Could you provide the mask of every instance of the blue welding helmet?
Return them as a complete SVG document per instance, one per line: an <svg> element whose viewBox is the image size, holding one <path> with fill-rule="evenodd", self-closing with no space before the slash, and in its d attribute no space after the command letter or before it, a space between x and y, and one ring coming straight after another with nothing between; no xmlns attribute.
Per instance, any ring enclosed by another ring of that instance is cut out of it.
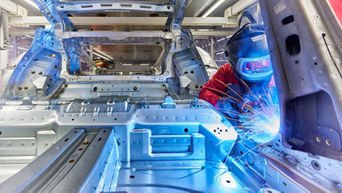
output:
<svg viewBox="0 0 342 193"><path fill-rule="evenodd" d="M227 44L225 52L231 66L236 76L239 77L248 83L261 84L267 83L270 81L273 74L272 67L270 59L266 36L263 25L259 24L254 24L248 23L238 30L230 39Z"/></svg>

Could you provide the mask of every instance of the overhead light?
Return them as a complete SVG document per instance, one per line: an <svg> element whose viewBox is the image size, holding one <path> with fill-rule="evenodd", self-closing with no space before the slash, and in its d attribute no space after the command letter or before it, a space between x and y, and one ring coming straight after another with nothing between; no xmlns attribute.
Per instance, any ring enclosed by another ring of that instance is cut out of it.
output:
<svg viewBox="0 0 342 193"><path fill-rule="evenodd" d="M224 0L218 0L214 3L215 4L211 6L201 17L206 17L208 16L214 11L223 3L226 1Z"/></svg>
<svg viewBox="0 0 342 193"><path fill-rule="evenodd" d="M30 5L36 9L40 10L36 3L33 2L33 0L24 0L26 3Z"/></svg>

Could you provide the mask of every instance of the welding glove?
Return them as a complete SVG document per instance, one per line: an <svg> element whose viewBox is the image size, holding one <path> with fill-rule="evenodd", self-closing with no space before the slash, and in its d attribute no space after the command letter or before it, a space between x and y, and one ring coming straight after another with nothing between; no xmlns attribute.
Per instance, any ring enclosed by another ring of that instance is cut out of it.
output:
<svg viewBox="0 0 342 193"><path fill-rule="evenodd" d="M241 113L245 113L245 109L243 108L243 104L241 101L232 99L233 98L221 98L217 101L216 106L217 110L218 110L223 113L229 116L230 117L234 118L238 118L239 117Z"/></svg>
<svg viewBox="0 0 342 193"><path fill-rule="evenodd" d="M256 93L252 96L249 94L248 96L244 96L244 100L245 100L247 105L251 107L252 107L253 110L257 110L258 111L269 107L270 106L277 105L279 104L278 99L277 92L275 87L268 87L259 92L254 92Z"/></svg>

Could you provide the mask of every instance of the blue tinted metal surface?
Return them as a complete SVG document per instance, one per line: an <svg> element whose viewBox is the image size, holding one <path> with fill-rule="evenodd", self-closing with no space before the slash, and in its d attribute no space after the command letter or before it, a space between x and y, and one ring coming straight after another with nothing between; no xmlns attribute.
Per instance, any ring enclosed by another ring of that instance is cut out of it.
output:
<svg viewBox="0 0 342 193"><path fill-rule="evenodd" d="M61 46L59 42L54 33L49 30L38 29L36 32L35 38L30 48L19 63L12 74L11 78L9 80L3 97L6 98L13 99L13 97L26 97L28 96L36 99L41 98L45 98L53 94L61 85L65 81L61 78L59 78L61 68L61 54L57 51ZM37 92L31 92L36 89L37 89Z"/></svg>
<svg viewBox="0 0 342 193"><path fill-rule="evenodd" d="M120 171L117 191L138 192L162 192L162 191L175 193L180 192L237 192L241 193L248 192L236 179L236 178L231 172L227 172L225 168L216 168L209 165L202 168L184 168L156 169L149 170L145 169L138 169L134 170L128 169L121 169Z"/></svg>
<svg viewBox="0 0 342 193"><path fill-rule="evenodd" d="M1 165L25 163L35 160L20 172L0 185L0 189L4 192L174 192L278 192L337 192L341 190L342 178L338 173L341 169L341 162L289 149L282 146L282 136L276 135L278 128L271 126L267 129L272 132L274 141L266 145L236 132L230 123L210 105L195 98L203 85L208 79L203 64L194 46L190 33L179 29L187 1L173 0L167 3L126 2L122 4L111 1L61 2L57 0L35 0L52 25L50 30L38 29L33 44L14 71L0 102L0 119ZM149 42L154 44L159 42L165 50L162 66L163 71L161 75L112 76L99 74L79 75L81 60L84 55L82 45ZM169 17L166 25L167 33L139 32L77 32L67 17L68 13L103 11L119 11L126 10L167 13ZM38 155L50 146L47 151L40 156ZM259 126L265 131L265 125Z"/></svg>
<svg viewBox="0 0 342 193"><path fill-rule="evenodd" d="M140 2L136 1L121 1L115 2L107 0L108 1L95 2L97 1L85 1L65 2L61 2L58 0L34 0L39 7L42 12L51 23L59 29L69 30L74 29L72 22L68 19L68 15L74 13L101 12L130 11L141 12L160 13L164 13L168 14L168 19L166 25L166 29L170 31L173 30L180 30L188 0L184 0L178 1L171 0L167 3Z"/></svg>

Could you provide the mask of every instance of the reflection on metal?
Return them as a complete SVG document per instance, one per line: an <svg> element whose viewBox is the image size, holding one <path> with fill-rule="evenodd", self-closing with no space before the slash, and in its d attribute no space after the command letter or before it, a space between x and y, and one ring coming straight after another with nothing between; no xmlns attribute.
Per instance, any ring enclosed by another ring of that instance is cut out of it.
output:
<svg viewBox="0 0 342 193"><path fill-rule="evenodd" d="M31 47L16 66L0 100L0 171L9 164L14 164L11 175L25 165L23 169L13 176L0 176L8 179L0 185L0 192L192 192L324 192L338 192L342 181L338 173L342 164L338 161L293 150L283 146L283 136L279 135L273 142L267 145L256 145L253 141L243 140L229 122L208 103L196 98L203 84L209 80L207 68L215 66L209 56L195 47L191 31L180 29L186 2L173 0L165 4L132 3L131 11L165 8L170 4L173 10L169 15L165 32L155 32L143 31L135 32L71 31L76 29L65 13L57 6L66 5L74 13L78 5L89 11L115 10L97 7L106 5L113 7L113 1L93 2L61 2L53 0L36 0L52 25L52 29L38 29ZM111 61L122 55L132 59L136 66L125 64L122 71L111 74L110 68L85 69L94 63L100 66L102 62L96 54L100 54ZM145 64L144 59L160 61L160 73L151 74L143 72L136 73L137 69L156 67ZM311 141L317 143L316 136L321 137L320 144L328 148L336 148L336 138L327 138L324 133L312 135ZM215 39L215 45L226 43L228 32L219 32L223 38ZM119 48L127 49L131 54L111 52L110 48ZM211 31L194 31L207 37L216 33ZM312 105L311 95L296 102L301 104L305 101ZM323 92L316 95L318 101L327 99ZM338 137L337 133L322 126L320 131L327 131ZM286 56L286 50L278 50L278 47L271 47ZM139 54L139 46L143 46L143 55ZM275 2L262 1L266 6ZM147 45L153 45L154 49L145 49ZM161 47L162 57L157 56ZM134 7L143 4L148 7ZM303 141L293 137L294 141ZM290 61L286 67L292 66Z"/></svg>
<svg viewBox="0 0 342 193"><path fill-rule="evenodd" d="M38 158L31 163L0 186L1 191L14 192L83 192L91 190L95 191L93 187L97 187L101 179L101 175L106 168L117 168L119 165L117 154L117 145L115 140L113 131L108 129L103 129L98 131L87 133L84 130L76 129L71 131ZM118 175L118 171L113 173L109 173L112 177ZM18 184L22 184L22 186L18 186ZM109 162L106 160L112 160ZM95 170L92 168L98 168Z"/></svg>
<svg viewBox="0 0 342 193"><path fill-rule="evenodd" d="M256 0L242 0L238 1L227 9L225 12L225 17L230 18L228 17L233 17L237 15L242 11L248 7L252 5L258 1Z"/></svg>
<svg viewBox="0 0 342 193"><path fill-rule="evenodd" d="M213 58L215 57L211 57L206 51L199 47L196 47L202 59L209 77L210 78L216 73L219 68L217 64L216 63Z"/></svg>
<svg viewBox="0 0 342 193"><path fill-rule="evenodd" d="M172 4L161 4L146 2L123 2L125 1L119 2L104 1L98 2L90 2L84 1L82 2L71 3L67 2L62 2L57 5L56 8L58 12L77 13L81 12L84 13L90 12L117 11L136 11L158 13L173 13L174 9Z"/></svg>
<svg viewBox="0 0 342 193"><path fill-rule="evenodd" d="M194 38L195 39L207 39L210 37L222 37L229 36L235 33L234 32L231 28L231 30L191 30L192 34L192 35ZM13 31L14 30L10 31L10 33L11 36L17 36L32 35L32 37L35 33L35 31L31 30L17 30Z"/></svg>
<svg viewBox="0 0 342 193"><path fill-rule="evenodd" d="M217 9L220 5L224 3L225 0L218 0L204 13L203 14L201 17L206 17L208 16Z"/></svg>
<svg viewBox="0 0 342 193"><path fill-rule="evenodd" d="M10 0L2 0L0 4L0 9L1 9L10 14L16 16L20 16L22 17L27 16L27 10L25 8Z"/></svg>
<svg viewBox="0 0 342 193"><path fill-rule="evenodd" d="M7 50L9 45L10 40L9 37L9 26L8 22L9 18L8 14L6 12L2 12L0 16L0 50Z"/></svg>
<svg viewBox="0 0 342 193"><path fill-rule="evenodd" d="M184 16L185 9L188 3L188 0L184 0L178 1L171 0L167 3L159 3L143 1L142 2L132 1L129 2L125 1L120 1L116 2L108 1L95 2L91 1L85 1L63 2L47 0L34 0L37 4L50 23L54 23L56 27L60 29L67 30L75 29L75 26L69 18L70 14L78 13L101 12L120 12L125 11L144 12L151 13L164 14L164 13L168 15L167 20L165 24L165 29L169 31L175 30L179 30L183 20Z"/></svg>
<svg viewBox="0 0 342 193"><path fill-rule="evenodd" d="M136 37L143 38L158 38L158 37L166 39L170 39L174 38L174 34L169 32L149 31L144 31L124 32L104 31L86 31L84 32L63 32L60 34L61 38L65 39L70 38L75 38L80 37L85 38L89 38L104 37L109 39L110 40L124 40L128 38L132 38Z"/></svg>
<svg viewBox="0 0 342 193"><path fill-rule="evenodd" d="M76 26L95 26L99 25L103 26L110 25L108 26L117 25L124 25L147 26L164 26L167 19L167 17L107 17L103 17L100 19L97 17L82 17L70 17L70 21ZM224 26L235 27L237 21L232 18L218 17L210 17L206 18L198 17L185 17L182 26L185 27L207 27ZM9 24L15 26L41 25L46 25L50 24L47 19L43 16L27 16L23 17L13 17L9 20Z"/></svg>

